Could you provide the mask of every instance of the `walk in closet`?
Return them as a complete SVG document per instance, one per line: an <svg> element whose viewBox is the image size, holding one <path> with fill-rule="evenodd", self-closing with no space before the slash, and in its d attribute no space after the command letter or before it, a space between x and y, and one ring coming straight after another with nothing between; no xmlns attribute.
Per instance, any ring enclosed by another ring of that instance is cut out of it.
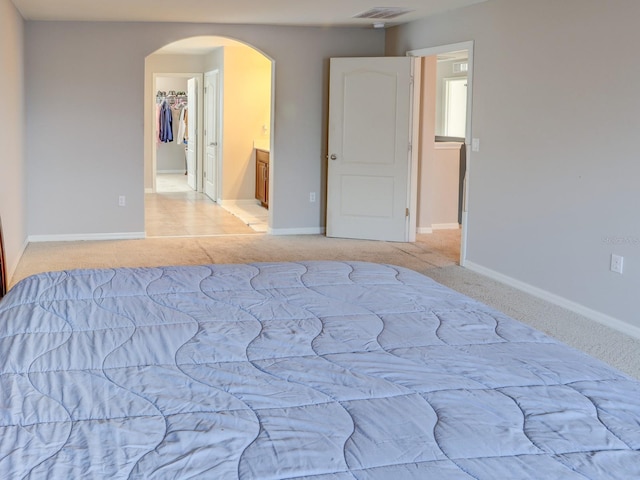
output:
<svg viewBox="0 0 640 480"><path fill-rule="evenodd" d="M186 174L186 149L188 137L189 105L187 93L187 78L158 77L156 84L157 89L155 100L156 105L155 134L157 161L157 174L170 173L175 174L179 173Z"/></svg>

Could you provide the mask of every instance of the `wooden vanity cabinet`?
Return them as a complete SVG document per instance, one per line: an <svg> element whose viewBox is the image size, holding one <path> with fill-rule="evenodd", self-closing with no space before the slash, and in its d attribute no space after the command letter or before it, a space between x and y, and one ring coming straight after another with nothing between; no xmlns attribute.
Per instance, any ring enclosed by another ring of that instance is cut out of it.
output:
<svg viewBox="0 0 640 480"><path fill-rule="evenodd" d="M268 208L269 192L269 152L261 149L256 149L256 175L255 198L260 201L263 207Z"/></svg>

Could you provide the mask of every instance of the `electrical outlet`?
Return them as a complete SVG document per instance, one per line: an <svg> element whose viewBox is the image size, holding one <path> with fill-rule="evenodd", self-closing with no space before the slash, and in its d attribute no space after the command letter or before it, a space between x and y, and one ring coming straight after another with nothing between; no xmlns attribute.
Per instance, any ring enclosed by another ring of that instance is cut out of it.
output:
<svg viewBox="0 0 640 480"><path fill-rule="evenodd" d="M122 207L126 206L126 198L124 195L120 195L118 198L118 204L121 208Z"/></svg>
<svg viewBox="0 0 640 480"><path fill-rule="evenodd" d="M623 265L624 257L614 254L612 254L611 257L610 270L613 272L621 274L623 273Z"/></svg>
<svg viewBox="0 0 640 480"><path fill-rule="evenodd" d="M310 192L309 197L309 202L312 203L316 202L316 192Z"/></svg>

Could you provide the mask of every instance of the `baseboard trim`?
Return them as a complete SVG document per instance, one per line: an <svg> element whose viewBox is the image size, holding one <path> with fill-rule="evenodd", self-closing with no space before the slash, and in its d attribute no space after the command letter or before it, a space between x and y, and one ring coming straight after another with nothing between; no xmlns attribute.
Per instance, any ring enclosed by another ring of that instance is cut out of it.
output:
<svg viewBox="0 0 640 480"><path fill-rule="evenodd" d="M67 241L91 241L114 240L137 239L144 239L146 236L145 232L124 232L122 233L109 233L87 234L73 234L51 235L32 235L28 237L28 242L35 243L44 242Z"/></svg>
<svg viewBox="0 0 640 480"><path fill-rule="evenodd" d="M268 228L267 233L271 235L316 235L325 233L325 227L309 227L305 228L278 229Z"/></svg>
<svg viewBox="0 0 640 480"><path fill-rule="evenodd" d="M587 307L581 304L577 303L555 294L531 285L467 260L464 265L464 267L475 272L498 281L512 287L583 316L589 319L635 338L640 339L640 328L623 321Z"/></svg>
<svg viewBox="0 0 640 480"><path fill-rule="evenodd" d="M431 227L419 227L416 229L416 233L421 234L429 234L433 233L433 228Z"/></svg>
<svg viewBox="0 0 640 480"><path fill-rule="evenodd" d="M163 170L157 170L156 174L184 174L185 172L184 167L183 169Z"/></svg>
<svg viewBox="0 0 640 480"><path fill-rule="evenodd" d="M456 223L445 223L441 224L432 224L432 229L435 230L456 229L460 229L460 224Z"/></svg>

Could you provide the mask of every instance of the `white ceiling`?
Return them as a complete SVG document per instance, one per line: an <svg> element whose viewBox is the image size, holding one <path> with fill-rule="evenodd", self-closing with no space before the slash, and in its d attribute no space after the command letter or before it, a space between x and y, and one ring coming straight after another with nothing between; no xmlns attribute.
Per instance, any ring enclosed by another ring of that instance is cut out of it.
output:
<svg viewBox="0 0 640 480"><path fill-rule="evenodd" d="M27 20L119 21L251 24L317 26L360 26L369 28L376 22L382 21L388 26L404 23L437 13L482 2L487 0L269 0L12 0L22 15ZM411 11L392 20L357 19L353 17L375 7L400 7Z"/></svg>

